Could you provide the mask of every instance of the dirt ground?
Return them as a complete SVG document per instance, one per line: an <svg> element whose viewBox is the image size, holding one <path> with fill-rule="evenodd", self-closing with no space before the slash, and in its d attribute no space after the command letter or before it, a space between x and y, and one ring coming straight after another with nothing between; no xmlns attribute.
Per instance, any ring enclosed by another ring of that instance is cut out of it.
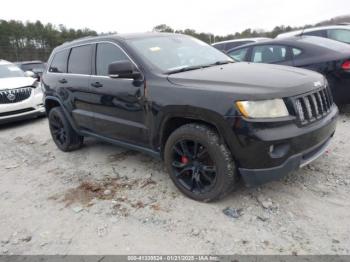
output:
<svg viewBox="0 0 350 262"><path fill-rule="evenodd" d="M46 117L0 127L0 254L192 254L350 254L350 108L346 108L339 118L336 135L327 153L307 167L291 174L282 181L272 183L256 188L241 188L219 202L207 204L193 201L180 194L168 177L161 162L146 155L88 139L81 150L69 153L60 152L51 140ZM224 214L225 208L233 208L233 218Z"/></svg>

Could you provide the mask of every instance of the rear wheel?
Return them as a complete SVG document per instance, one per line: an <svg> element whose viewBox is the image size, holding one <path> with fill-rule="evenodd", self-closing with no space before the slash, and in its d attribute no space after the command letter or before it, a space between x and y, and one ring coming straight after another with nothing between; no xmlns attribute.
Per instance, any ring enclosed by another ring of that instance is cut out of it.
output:
<svg viewBox="0 0 350 262"><path fill-rule="evenodd" d="M179 128L172 133L166 143L164 152L165 164L172 180L182 193L195 200L207 202L217 200L221 198L234 189L237 180L237 176L233 160L230 152L225 144L221 143L218 134L213 130L205 125L195 124L188 124Z"/></svg>
<svg viewBox="0 0 350 262"><path fill-rule="evenodd" d="M61 107L56 107L51 109L49 113L49 124L51 135L54 141L58 148L65 152L75 150L81 147L83 143L83 136L78 135L72 127L69 122L65 116L63 111Z"/></svg>

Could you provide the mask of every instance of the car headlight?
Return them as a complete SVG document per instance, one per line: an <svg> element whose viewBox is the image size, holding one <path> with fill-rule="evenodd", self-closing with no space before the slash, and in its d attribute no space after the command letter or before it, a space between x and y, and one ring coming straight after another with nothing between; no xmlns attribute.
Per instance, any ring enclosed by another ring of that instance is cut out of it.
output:
<svg viewBox="0 0 350 262"><path fill-rule="evenodd" d="M283 99L273 99L271 100L249 101L237 101L236 104L239 110L244 117L249 118L269 118L284 117L289 116L289 113L287 108Z"/></svg>

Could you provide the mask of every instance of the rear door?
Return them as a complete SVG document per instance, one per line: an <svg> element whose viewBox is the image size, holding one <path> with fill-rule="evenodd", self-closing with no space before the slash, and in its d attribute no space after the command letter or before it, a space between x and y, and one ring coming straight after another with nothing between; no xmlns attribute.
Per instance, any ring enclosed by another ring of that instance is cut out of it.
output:
<svg viewBox="0 0 350 262"><path fill-rule="evenodd" d="M110 138L127 142L134 143L141 145L148 145L148 130L145 125L144 84L145 83L131 79L112 78L108 76L108 65L114 62L125 60L130 60L136 66L136 65L122 49L116 44L109 42L101 42L96 45L95 50L95 74L91 78L90 85L92 89L92 109L95 113L95 124L94 128L97 134Z"/></svg>

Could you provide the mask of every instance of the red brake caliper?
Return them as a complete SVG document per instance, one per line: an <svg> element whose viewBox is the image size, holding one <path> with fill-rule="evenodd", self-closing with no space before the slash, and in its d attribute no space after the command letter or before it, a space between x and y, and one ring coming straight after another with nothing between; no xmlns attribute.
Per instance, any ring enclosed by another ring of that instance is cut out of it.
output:
<svg viewBox="0 0 350 262"><path fill-rule="evenodd" d="M189 161L189 159L185 156L181 156L181 163L183 164L187 164Z"/></svg>

